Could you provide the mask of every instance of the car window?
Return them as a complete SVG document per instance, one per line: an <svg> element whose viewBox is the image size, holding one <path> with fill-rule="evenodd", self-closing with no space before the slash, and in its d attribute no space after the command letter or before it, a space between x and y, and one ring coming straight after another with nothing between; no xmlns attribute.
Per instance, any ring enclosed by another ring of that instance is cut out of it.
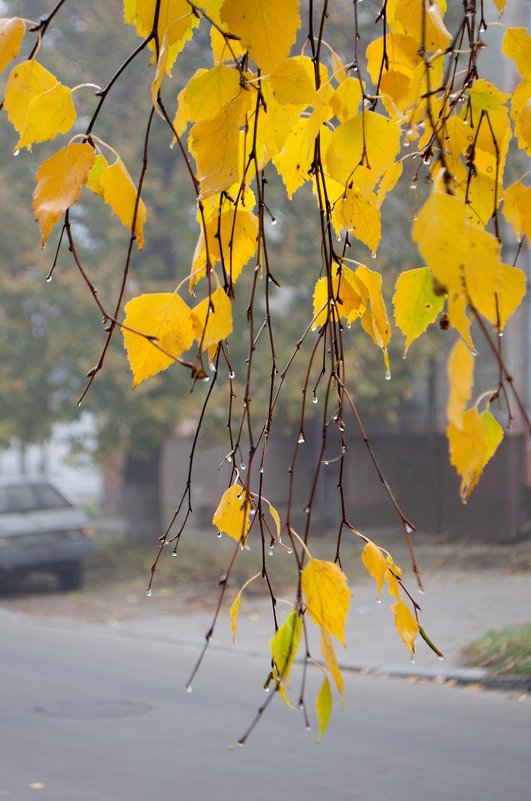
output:
<svg viewBox="0 0 531 801"><path fill-rule="evenodd" d="M66 508L72 506L60 493L51 486L46 484L30 484L26 485L0 486L0 514L5 514L25 512L47 509Z"/></svg>

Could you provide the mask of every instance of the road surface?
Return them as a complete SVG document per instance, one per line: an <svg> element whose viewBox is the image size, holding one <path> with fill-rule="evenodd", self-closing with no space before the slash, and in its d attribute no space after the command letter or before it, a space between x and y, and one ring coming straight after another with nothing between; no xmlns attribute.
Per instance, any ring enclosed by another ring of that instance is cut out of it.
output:
<svg viewBox="0 0 531 801"><path fill-rule="evenodd" d="M267 697L259 685L268 669L260 659L235 652L210 651L189 695L183 688L198 652L196 647L118 636L106 628L30 621L8 616L0 618L0 799L56 801L230 801L401 801L524 801L531 796L531 700L505 694L346 674L346 709L338 703L329 730L321 743L315 744L315 732L306 733L301 715L286 708L277 696L245 747L231 751L226 747L243 733L258 707ZM318 676L311 676L309 696L313 697Z"/></svg>

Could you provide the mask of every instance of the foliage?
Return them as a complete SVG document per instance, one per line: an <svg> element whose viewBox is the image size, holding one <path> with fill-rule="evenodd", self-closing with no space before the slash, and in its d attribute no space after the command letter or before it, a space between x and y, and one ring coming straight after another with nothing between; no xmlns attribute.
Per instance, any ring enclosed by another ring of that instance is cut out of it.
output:
<svg viewBox="0 0 531 801"><path fill-rule="evenodd" d="M468 665L485 667L496 673L531 674L531 624L522 626L491 631L464 648L461 654L464 663Z"/></svg>
<svg viewBox="0 0 531 801"><path fill-rule="evenodd" d="M332 707L331 677L340 695L343 685L332 638L342 643L350 593L340 561L345 534L363 541L362 561L376 581L378 597L386 584L398 633L412 657L419 635L438 654L419 622L419 609L390 553L364 536L350 521L342 474L353 427L358 429L409 542L414 528L400 507L380 469L357 406L346 347L352 326L381 352L386 378L391 379L389 347L393 335L380 272L364 263L369 253L375 260L382 235L382 207L406 169L418 199L412 234L422 265L400 273L393 298L396 325L405 337L405 353L433 322L455 331L456 341L449 363L448 435L450 458L461 479L461 497L465 503L504 437L493 411L510 426L514 401L529 428L525 409L506 364L500 335L525 295L525 275L519 267L502 261L504 218L519 239L529 231L529 191L524 178L506 180L508 159L531 148L531 38L524 28L507 28L501 52L514 63L522 81L510 95L480 74L488 20L504 10L504 0L487 9L464 1L461 18L445 25L446 0L387 0L377 12L373 30L362 40L357 0L350 11L353 39L351 51L342 54L327 33L333 4L281 0L125 0L124 16L141 41L97 93L93 112L81 123L76 114L77 91L92 84L68 87L40 62L40 48L67 0L62 0L37 24L15 17L0 24L0 63L9 69L3 106L17 135L15 151L70 134L38 167L32 203L44 247L53 232L60 232L57 253L65 245L105 324L106 339L84 394L106 363L110 343L121 329L135 387L179 368L192 382L209 381L191 454L188 481L152 568L152 578L166 543L176 552L191 512L193 457L214 390L227 392L230 481L214 516L213 527L236 541L210 631L189 686L207 648L226 591L227 579L240 552L257 544L263 555L261 574L271 594L274 634L271 642L272 668L265 685L274 689L240 742L244 742L277 692L290 706L289 679L301 642L306 643L299 705L309 726L305 694L306 671L313 660L308 639L309 622L318 627L325 677L315 703L320 736L327 727ZM188 274L170 282L168 289L128 298L125 287L145 242L149 215L150 148L156 129L165 131L194 191L198 238ZM311 254L303 286L307 299L306 321L284 366L280 361L273 298L280 283L273 259L269 183L278 175L291 202L306 184L313 192L313 213L320 239L320 252ZM111 302L99 296L84 266L73 220L77 207L88 192L110 209L109 226L120 225L128 232L118 289ZM281 515L262 494L271 433L279 423L280 400L302 352L309 353L302 372L298 433L289 470L285 515ZM137 59L149 52L140 165L130 163L126 132L116 124L108 141L99 125L103 109L112 113L113 93ZM312 509L322 471L333 462L338 474L339 532L334 560L315 559L311 553ZM294 492L296 467L304 457L305 429L312 403L320 403L321 441L300 533L295 526ZM292 552L298 580L295 604L284 622L277 619L274 579L265 554L276 546ZM498 385L473 397L477 336L498 365ZM236 378L231 342L245 336L248 348L241 376ZM187 43L202 42L200 69L185 71ZM254 399L265 385L266 414L258 416ZM241 592L233 603L230 615L235 636ZM29 54L19 55L33 34L38 36ZM242 304L247 331L235 311Z"/></svg>

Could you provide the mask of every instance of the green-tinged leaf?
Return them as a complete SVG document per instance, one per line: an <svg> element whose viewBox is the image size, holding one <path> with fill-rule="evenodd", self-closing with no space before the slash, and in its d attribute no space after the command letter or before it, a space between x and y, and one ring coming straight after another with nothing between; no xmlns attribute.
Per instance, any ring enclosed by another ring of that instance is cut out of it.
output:
<svg viewBox="0 0 531 801"><path fill-rule="evenodd" d="M326 675L316 699L316 713L318 724L318 738L320 739L323 735L330 721L332 710L332 695L329 681Z"/></svg>
<svg viewBox="0 0 531 801"><path fill-rule="evenodd" d="M433 274L429 268L419 268L402 272L397 280L393 301L396 323L406 338L404 353L406 355L412 342L425 332L429 325L434 323L444 306L444 295L437 295L434 290Z"/></svg>
<svg viewBox="0 0 531 801"><path fill-rule="evenodd" d="M462 500L466 502L477 483L487 463L492 457L503 438L503 429L488 411L479 414L476 408L472 408L463 414L461 429L454 424L450 424L448 428L448 435L451 464L455 467L461 478L461 484L460 491Z"/></svg>
<svg viewBox="0 0 531 801"><path fill-rule="evenodd" d="M273 666L272 677L281 695L287 704L291 706L284 689L288 687L293 664L296 657L303 633L303 623L298 611L294 608L284 622L275 633L270 644Z"/></svg>

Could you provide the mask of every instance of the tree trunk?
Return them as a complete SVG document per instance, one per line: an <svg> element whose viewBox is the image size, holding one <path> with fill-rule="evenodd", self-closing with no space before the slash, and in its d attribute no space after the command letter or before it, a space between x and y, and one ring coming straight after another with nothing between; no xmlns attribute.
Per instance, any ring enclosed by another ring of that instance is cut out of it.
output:
<svg viewBox="0 0 531 801"><path fill-rule="evenodd" d="M158 445L152 449L150 453L143 458L132 455L126 455L123 471L123 488L122 492L123 512L126 524L126 538L132 541L148 543L154 545L163 532L161 516L160 468L162 447Z"/></svg>

